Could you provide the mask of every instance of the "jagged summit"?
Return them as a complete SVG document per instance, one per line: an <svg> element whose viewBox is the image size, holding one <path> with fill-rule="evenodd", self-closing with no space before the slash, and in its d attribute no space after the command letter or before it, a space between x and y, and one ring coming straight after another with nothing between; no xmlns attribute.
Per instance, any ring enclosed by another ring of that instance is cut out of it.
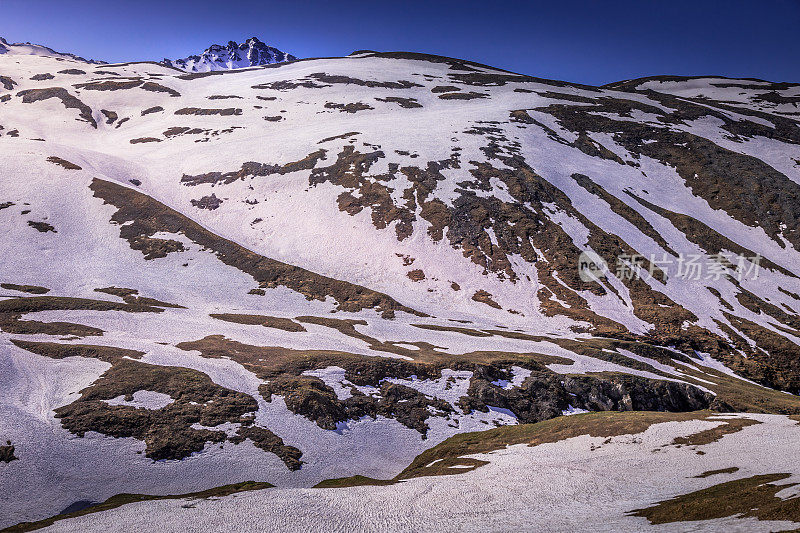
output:
<svg viewBox="0 0 800 533"><path fill-rule="evenodd" d="M209 47L200 55L192 55L182 59L171 60L165 58L161 64L192 72L203 72L221 70L228 70L295 60L297 57L267 45L254 36L240 44L230 40L226 46L214 44Z"/></svg>

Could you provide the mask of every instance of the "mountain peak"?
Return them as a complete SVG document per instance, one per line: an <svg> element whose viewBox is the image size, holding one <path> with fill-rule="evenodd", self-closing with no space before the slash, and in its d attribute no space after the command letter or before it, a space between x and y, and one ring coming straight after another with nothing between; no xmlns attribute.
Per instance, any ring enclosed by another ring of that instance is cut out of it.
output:
<svg viewBox="0 0 800 533"><path fill-rule="evenodd" d="M185 58L176 60L164 59L162 64L190 72L201 72L221 70L228 70L291 61L297 58L278 49L267 45L254 36L240 44L232 40L225 45L213 44L199 55L191 55Z"/></svg>

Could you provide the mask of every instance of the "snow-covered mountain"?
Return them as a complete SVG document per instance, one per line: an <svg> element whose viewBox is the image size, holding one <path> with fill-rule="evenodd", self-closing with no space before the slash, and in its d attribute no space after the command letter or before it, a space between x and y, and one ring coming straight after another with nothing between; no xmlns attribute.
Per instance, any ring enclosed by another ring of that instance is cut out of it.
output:
<svg viewBox="0 0 800 533"><path fill-rule="evenodd" d="M293 61L298 58L265 44L256 37L252 37L240 45L230 40L226 46L212 45L199 55L191 55L185 58L172 60L166 59L162 60L162 64L190 72L203 72L235 69Z"/></svg>
<svg viewBox="0 0 800 533"><path fill-rule="evenodd" d="M2 37L0 37L0 54L6 54L11 56L16 55L28 55L48 57L65 59L94 64L103 64L106 62L95 60L88 60L71 53L58 52L48 47L28 42L24 43L10 43Z"/></svg>
<svg viewBox="0 0 800 533"><path fill-rule="evenodd" d="M122 493L180 495L248 481L274 484L300 502L321 481L358 475L389 480L412 468L413 477L470 470L487 461L473 457L513 443L548 443L588 434L596 440L565 441L557 446L618 449L604 439L617 436L631 444L632 464L648 464L663 475L666 455L690 478L671 488L660 481L649 488L614 500L621 524L632 511L720 482L698 470L702 454L710 471L740 468L734 479L800 472L773 436L785 433L800 403L800 85L746 79L655 77L598 87L534 78L463 60L412 53L363 51L348 56L218 72L182 72L155 62L100 65L52 54L0 54L0 395L0 488L0 527L44 518ZM760 518L722 515L725 527L750 528ZM771 461L749 460L743 451L774 445ZM403 482L385 493L413 499L417 486ZM532 425L469 436L458 434L520 424ZM499 485L503 470L486 467L490 482ZM437 455L441 447L455 442L456 456ZM733 416L710 415L705 409L751 413ZM628 420L621 411L662 411L649 413ZM637 530L650 523L641 517L625 526ZM524 473L520 494L537 481Z"/></svg>

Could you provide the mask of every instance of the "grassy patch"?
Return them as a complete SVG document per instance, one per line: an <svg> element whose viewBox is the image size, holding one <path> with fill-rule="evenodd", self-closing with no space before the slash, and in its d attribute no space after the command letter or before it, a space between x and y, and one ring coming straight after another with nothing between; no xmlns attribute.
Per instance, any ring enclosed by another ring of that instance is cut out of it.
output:
<svg viewBox="0 0 800 533"><path fill-rule="evenodd" d="M370 485L385 485L416 477L459 474L473 470L488 463L487 461L463 456L487 453L516 444L536 445L556 442L577 436L608 437L645 432L653 424L678 421L706 420L715 414L709 411L700 411L679 413L640 411L618 412L608 411L560 417L536 423L500 427L485 431L458 434L423 452L415 458L409 466L391 480L378 480L362 476L325 480L315 487L323 488ZM723 428L727 423L735 423L740 419L724 420Z"/></svg>
<svg viewBox="0 0 800 533"><path fill-rule="evenodd" d="M183 108L175 111L174 115L198 115L196 116L212 115L229 116L242 114L242 110L238 108L209 109L191 107L189 108Z"/></svg>
<svg viewBox="0 0 800 533"><path fill-rule="evenodd" d="M61 343L31 341L19 339L10 339L11 343L20 348L36 354L54 359L63 359L69 357L79 357L92 358L113 363L124 358L139 359L145 354L143 352L109 346L95 345L69 344Z"/></svg>
<svg viewBox="0 0 800 533"><path fill-rule="evenodd" d="M659 524L717 519L734 516L755 518L761 520L780 520L800 522L800 497L796 496L785 499L778 498L775 493L797 484L776 485L772 483L791 477L790 473L775 473L754 476L719 484L664 501L648 508L635 510L629 513L634 516L647 518L651 524Z"/></svg>
<svg viewBox="0 0 800 533"><path fill-rule="evenodd" d="M707 419L713 413L706 411L677 413L640 411L618 412L607 411L556 418L532 424L499 427L483 432L463 433L452 437L418 455L409 466L394 479L398 480L431 475L446 475L464 472L464 468L450 468L454 466L469 466L473 469L479 467L470 460L461 459L462 456L492 452L515 444L527 444L533 446L545 443L551 443L578 436L587 435L594 437L610 437L620 435L641 433L654 424L663 422L697 420Z"/></svg>
<svg viewBox="0 0 800 533"><path fill-rule="evenodd" d="M213 318L229 322L247 325L259 325L265 327L279 329L292 332L303 332L307 331L302 325L287 318L275 317L263 315L241 314L222 313L209 315Z"/></svg>
<svg viewBox="0 0 800 533"><path fill-rule="evenodd" d="M120 494L112 497L104 502L69 514L59 515L46 519L34 522L26 522L4 529L0 533L22 533L47 527L58 521L110 510L127 504L145 501L176 499L205 499L215 497L223 497L237 493L271 488L275 486L266 482L259 482L248 481L240 483L227 485L202 491L179 495L168 495L164 496L137 494Z"/></svg>
<svg viewBox="0 0 800 533"><path fill-rule="evenodd" d="M4 289L11 290L33 294L44 294L50 291L50 289L44 287L32 285L21 285L10 283L0 283L0 287Z"/></svg>
<svg viewBox="0 0 800 533"><path fill-rule="evenodd" d="M82 170L82 167L61 158L55 156L47 157L47 161L60 166L68 170Z"/></svg>
<svg viewBox="0 0 800 533"><path fill-rule="evenodd" d="M8 333L17 334L37 334L87 336L98 336L103 334L103 330L85 325L65 322L43 322L31 320L21 320L25 314L43 311L54 311L77 310L143 312L163 312L162 308L140 302L124 304L113 302L80 298L49 296L26 297L12 298L0 301L0 329ZM146 300L151 303L156 300Z"/></svg>
<svg viewBox="0 0 800 533"><path fill-rule="evenodd" d="M455 332L470 336L479 337L490 337L494 334L486 332L470 328L457 327L451 326L445 326L430 324L410 324L413 326L422 329L447 332Z"/></svg>
<svg viewBox="0 0 800 533"><path fill-rule="evenodd" d="M138 296L139 292L138 290L126 288L112 287L99 288L93 289L97 292L109 294L119 297L126 303L133 305L138 305L171 308L176 308L185 309L185 307L177 304L170 303L147 297Z"/></svg>
<svg viewBox="0 0 800 533"><path fill-rule="evenodd" d="M714 391L717 395L718 400L728 405L730 411L743 412L770 413L792 415L800 415L800 397L775 390L737 378L710 368L702 367L702 372L680 365L675 366L687 375L684 380L695 385L704 386ZM713 381L714 386L699 380Z"/></svg>
<svg viewBox="0 0 800 533"><path fill-rule="evenodd" d="M312 488L336 488L360 486L382 486L394 484L394 480L382 480L359 475L348 477L323 480Z"/></svg>
<svg viewBox="0 0 800 533"><path fill-rule="evenodd" d="M684 437L676 437L671 444L676 445L703 445L718 441L725 435L737 432L751 425L758 424L761 422L751 419L740 418L726 420L725 424L706 430Z"/></svg>
<svg viewBox="0 0 800 533"><path fill-rule="evenodd" d="M729 473L735 473L740 469L737 467L728 467L728 468L706 471L700 474L692 477L697 478L705 478L713 476L713 475Z"/></svg>

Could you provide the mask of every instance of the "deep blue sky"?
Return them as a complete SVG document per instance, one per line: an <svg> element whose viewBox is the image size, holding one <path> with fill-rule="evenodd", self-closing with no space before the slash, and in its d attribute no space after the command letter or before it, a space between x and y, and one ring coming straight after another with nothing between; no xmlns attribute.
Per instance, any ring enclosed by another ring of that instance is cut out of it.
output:
<svg viewBox="0 0 800 533"><path fill-rule="evenodd" d="M700 75L715 74L737 77L756 77L779 81L800 81L800 0L724 1L687 0L639 1L459 1L306 1L140 0L136 1L94 0L0 0L0 35L11 41L30 41L88 57L114 62L182 57L199 52L212 43L224 44L229 40L242 41L251 36L301 57L346 55L357 49L420 51L464 58L535 76L594 84L656 74Z"/></svg>

